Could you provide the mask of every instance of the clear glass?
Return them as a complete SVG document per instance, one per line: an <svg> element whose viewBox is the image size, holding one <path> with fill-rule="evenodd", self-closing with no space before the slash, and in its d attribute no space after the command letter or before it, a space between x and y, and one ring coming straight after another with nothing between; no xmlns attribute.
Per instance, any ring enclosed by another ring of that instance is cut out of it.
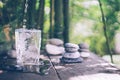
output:
<svg viewBox="0 0 120 80"><path fill-rule="evenodd" d="M17 59L17 63L22 66L26 66L26 65L30 66L28 65L32 66L33 64L33 66L38 65L40 65L39 59L40 55L41 39L41 31L39 30L31 29L33 30L23 29L16 29L15 32L15 38L16 42L15 40L16 46Z"/></svg>

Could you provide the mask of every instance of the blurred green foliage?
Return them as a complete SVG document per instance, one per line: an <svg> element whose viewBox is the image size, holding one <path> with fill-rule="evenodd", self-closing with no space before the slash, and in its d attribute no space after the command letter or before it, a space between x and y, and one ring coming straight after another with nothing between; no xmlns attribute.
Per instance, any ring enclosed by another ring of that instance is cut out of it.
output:
<svg viewBox="0 0 120 80"><path fill-rule="evenodd" d="M69 29L70 37L70 42L72 42L78 44L84 42L88 43L90 46L90 50L95 53L101 55L108 54L106 46L106 42L103 32L104 34L102 19L99 4L97 0L68 0L70 1L69 7L70 14L69 12L70 18L70 31ZM12 34L14 34L14 30L17 28L20 28L22 23L24 7L23 6L24 0L3 0L3 2L0 1L0 43L4 42L4 36L2 31L2 27L6 24L10 23L12 30ZM104 11L106 21L107 25L107 34L110 42L109 42L111 50L115 53L114 50L114 38L117 31L120 31L120 0L101 0L103 9ZM50 0L45 0L45 6L44 23L44 27L43 32L44 41L45 43L49 36L50 20L50 16L49 12L50 8ZM36 10L38 10L39 4L39 0L35 0L37 1L36 6ZM39 16L37 15L36 15L35 19Z"/></svg>
<svg viewBox="0 0 120 80"><path fill-rule="evenodd" d="M3 4L4 5L2 1L0 1L0 8L3 8Z"/></svg>
<svg viewBox="0 0 120 80"><path fill-rule="evenodd" d="M106 54L108 54L107 48L106 45L106 40L103 33L104 33L102 20L99 4L97 0L92 1L88 0L69 0L71 1L70 6L71 23L69 24L71 24L70 29L71 27L70 32L71 32L70 39L71 42L79 44L80 43L85 42L89 44L90 46L90 50L93 52L102 56ZM120 1L118 0L111 0L107 1L105 0L101 0L103 9L104 11L106 21L107 25L107 33L109 40L110 47L113 53L115 53L114 48L115 50L114 38L117 31L119 31L120 25L120 7L119 5ZM87 36L84 36L84 32L85 33L89 30L93 31L91 35L89 32ZM91 24L87 24L91 21L92 21ZM83 21L87 23L85 23L81 22L84 20L86 21ZM81 25L75 25L79 23ZM76 29L77 26L79 30L77 30ZM76 30L77 36L76 34L74 30ZM83 28L83 27L88 27L84 29ZM85 24L87 25L84 25ZM85 31L82 31L83 30Z"/></svg>

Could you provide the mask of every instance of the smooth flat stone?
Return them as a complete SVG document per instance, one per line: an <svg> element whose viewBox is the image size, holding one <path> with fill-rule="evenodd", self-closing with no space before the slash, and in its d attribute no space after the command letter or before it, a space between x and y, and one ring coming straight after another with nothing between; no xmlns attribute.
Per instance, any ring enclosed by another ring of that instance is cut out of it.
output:
<svg viewBox="0 0 120 80"><path fill-rule="evenodd" d="M78 48L83 49L89 49L89 45L86 43L81 43L77 45L80 47Z"/></svg>
<svg viewBox="0 0 120 80"><path fill-rule="evenodd" d="M79 49L79 46L77 44L71 43L65 43L65 48L74 48Z"/></svg>
<svg viewBox="0 0 120 80"><path fill-rule="evenodd" d="M73 53L78 51L78 48L65 48L65 51L68 52Z"/></svg>
<svg viewBox="0 0 120 80"><path fill-rule="evenodd" d="M63 57L59 60L63 63L79 63L83 62L83 59L81 57L77 58L67 58Z"/></svg>
<svg viewBox="0 0 120 80"><path fill-rule="evenodd" d="M48 43L45 47L46 50L48 54L55 55L63 54L65 52L64 47L60 47L55 45L49 44Z"/></svg>
<svg viewBox="0 0 120 80"><path fill-rule="evenodd" d="M80 57L80 53L79 52L71 53L65 52L63 55L63 57L68 58L76 58Z"/></svg>
<svg viewBox="0 0 120 80"><path fill-rule="evenodd" d="M53 38L51 39L49 39L48 42L50 44L58 46L65 44L64 43L61 39Z"/></svg>

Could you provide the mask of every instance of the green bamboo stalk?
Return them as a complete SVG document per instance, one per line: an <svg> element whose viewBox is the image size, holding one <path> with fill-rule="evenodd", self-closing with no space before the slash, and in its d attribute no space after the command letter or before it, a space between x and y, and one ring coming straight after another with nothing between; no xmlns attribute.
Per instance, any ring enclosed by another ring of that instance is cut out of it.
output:
<svg viewBox="0 0 120 80"><path fill-rule="evenodd" d="M103 11L102 4L100 0L98 0L101 13L103 25L104 35L106 39L106 43L108 51L110 55L111 61L113 64L113 58L112 53L110 48L109 41L107 33L107 28L106 30L107 27L105 19L105 16Z"/></svg>

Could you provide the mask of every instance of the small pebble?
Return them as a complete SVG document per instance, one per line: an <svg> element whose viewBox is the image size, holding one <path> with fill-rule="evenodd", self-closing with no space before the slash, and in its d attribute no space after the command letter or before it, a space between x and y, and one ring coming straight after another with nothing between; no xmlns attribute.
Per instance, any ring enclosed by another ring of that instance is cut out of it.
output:
<svg viewBox="0 0 120 80"><path fill-rule="evenodd" d="M3 70L0 70L0 74L3 73Z"/></svg>

